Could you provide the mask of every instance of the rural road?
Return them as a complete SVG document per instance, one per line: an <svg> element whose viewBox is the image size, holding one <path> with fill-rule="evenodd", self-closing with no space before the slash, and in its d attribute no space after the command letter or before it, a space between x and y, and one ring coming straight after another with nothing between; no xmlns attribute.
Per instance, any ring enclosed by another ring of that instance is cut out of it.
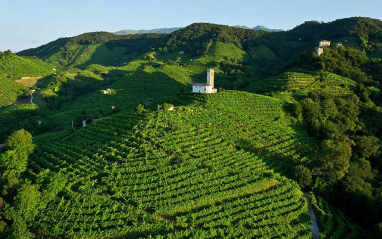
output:
<svg viewBox="0 0 382 239"><path fill-rule="evenodd" d="M32 105L36 105L33 103L33 93L31 93L31 98L30 102Z"/></svg>
<svg viewBox="0 0 382 239"><path fill-rule="evenodd" d="M313 239L319 239L319 228L317 222L316 217L312 208L311 204L310 199L305 192L305 196L307 200L308 204L308 209L310 216L310 217L312 221L311 230L313 233Z"/></svg>

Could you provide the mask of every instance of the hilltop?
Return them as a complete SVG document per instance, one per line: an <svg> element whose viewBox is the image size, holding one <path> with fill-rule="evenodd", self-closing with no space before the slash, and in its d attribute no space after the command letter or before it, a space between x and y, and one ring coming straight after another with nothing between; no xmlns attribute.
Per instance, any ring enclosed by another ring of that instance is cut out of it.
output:
<svg viewBox="0 0 382 239"><path fill-rule="evenodd" d="M149 30L143 30L145 29L137 30L122 30L115 32L114 33L114 34L119 35L139 34L156 33L166 33L168 34L180 29L182 28L180 27L175 27L171 28L161 28Z"/></svg>
<svg viewBox="0 0 382 239"><path fill-rule="evenodd" d="M21 57L8 51L4 52L5 53L0 52L0 77L6 77L13 78L31 76L42 76L50 74L54 71L51 70L55 67L52 65L47 63L36 57Z"/></svg>
<svg viewBox="0 0 382 239"><path fill-rule="evenodd" d="M161 28L149 30L143 30L145 29L138 30L134 30L130 29L126 30L122 30L115 32L114 33L114 34L119 35L141 34L154 33L164 33L169 34L178 30L182 29L184 27L174 27L172 28ZM279 32L284 31L281 29L271 29L264 26L260 25L257 26L252 28L247 26L236 25L232 27L235 27L245 29L259 30L273 32Z"/></svg>

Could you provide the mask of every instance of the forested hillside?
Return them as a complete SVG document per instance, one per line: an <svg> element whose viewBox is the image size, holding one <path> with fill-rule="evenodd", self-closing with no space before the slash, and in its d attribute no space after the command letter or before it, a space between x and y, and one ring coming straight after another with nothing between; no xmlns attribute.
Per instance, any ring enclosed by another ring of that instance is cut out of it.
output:
<svg viewBox="0 0 382 239"><path fill-rule="evenodd" d="M315 225L310 214L314 211L321 238L379 238L382 234L382 183L381 179L382 161L382 21L375 19L355 17L324 23L309 21L286 32L269 32L199 22L169 34L117 35L105 32L86 33L75 37L62 38L37 48L23 51L15 55L9 52L0 53L0 171L0 237L27 238L34 236L43 238L313 238ZM206 83L206 71L214 68L216 94L206 95L192 94L192 83ZM315 53L319 40L331 40L331 46L324 47L321 56ZM22 80L26 75L37 78Z"/></svg>

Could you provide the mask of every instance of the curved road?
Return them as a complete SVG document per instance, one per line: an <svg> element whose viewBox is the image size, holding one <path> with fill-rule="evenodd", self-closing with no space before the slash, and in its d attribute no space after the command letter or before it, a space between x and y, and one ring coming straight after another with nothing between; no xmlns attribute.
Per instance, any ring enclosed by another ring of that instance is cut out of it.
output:
<svg viewBox="0 0 382 239"><path fill-rule="evenodd" d="M310 199L306 193L305 192L305 196L307 200L308 204L308 209L310 216L310 217L312 221L311 230L313 233L313 239L319 239L319 229L315 214L314 213L313 209L311 205Z"/></svg>
<svg viewBox="0 0 382 239"><path fill-rule="evenodd" d="M31 98L30 102L32 105L36 105L33 103L33 93L31 93Z"/></svg>

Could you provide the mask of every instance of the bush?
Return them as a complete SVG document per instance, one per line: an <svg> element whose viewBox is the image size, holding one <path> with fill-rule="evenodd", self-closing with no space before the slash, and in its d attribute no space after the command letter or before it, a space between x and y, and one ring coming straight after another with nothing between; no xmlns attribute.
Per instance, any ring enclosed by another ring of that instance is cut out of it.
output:
<svg viewBox="0 0 382 239"><path fill-rule="evenodd" d="M164 103L163 105L163 109L166 111L167 111L172 107L174 107L174 105L168 103Z"/></svg>
<svg viewBox="0 0 382 239"><path fill-rule="evenodd" d="M143 114L145 110L144 106L142 104L138 104L140 105L137 105L136 109L136 113L139 114Z"/></svg>

